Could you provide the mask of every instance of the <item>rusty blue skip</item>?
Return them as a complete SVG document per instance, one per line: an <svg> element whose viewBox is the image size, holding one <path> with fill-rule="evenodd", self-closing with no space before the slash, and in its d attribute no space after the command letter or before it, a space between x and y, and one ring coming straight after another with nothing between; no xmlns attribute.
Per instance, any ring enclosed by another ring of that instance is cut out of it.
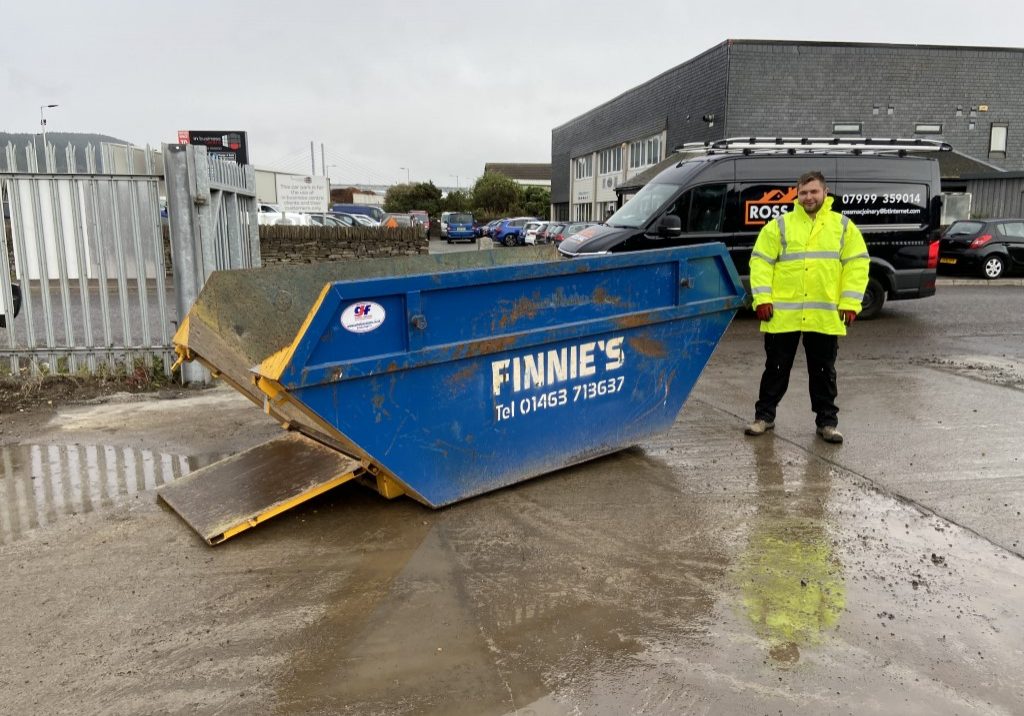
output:
<svg viewBox="0 0 1024 716"><path fill-rule="evenodd" d="M703 245L564 260L530 250L481 252L456 259L418 257L391 264L370 262L346 271L368 277L323 281L329 266L215 273L175 339L181 357L200 359L290 428L353 461L350 477L361 478L389 498L402 493L432 507L443 506L630 446L670 427L745 296L744 288L723 244Z"/></svg>

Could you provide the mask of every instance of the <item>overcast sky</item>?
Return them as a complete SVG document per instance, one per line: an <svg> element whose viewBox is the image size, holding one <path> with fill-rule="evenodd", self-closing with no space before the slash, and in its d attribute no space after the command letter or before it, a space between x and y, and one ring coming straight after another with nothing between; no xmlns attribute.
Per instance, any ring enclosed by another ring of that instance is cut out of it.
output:
<svg viewBox="0 0 1024 716"><path fill-rule="evenodd" d="M777 3L749 0L698 3L681 0L562 2L558 0L349 1L181 0L3 0L0 16L0 131L38 132L40 104L60 104L46 113L49 131L101 132L141 145L176 141L177 129L248 130L251 160L259 167L309 173L312 140L319 174L322 142L333 181L388 183L411 180L465 186L482 173L484 162L549 162L551 129L730 38L1024 47L1024 11L1018 3L958 0Z"/></svg>

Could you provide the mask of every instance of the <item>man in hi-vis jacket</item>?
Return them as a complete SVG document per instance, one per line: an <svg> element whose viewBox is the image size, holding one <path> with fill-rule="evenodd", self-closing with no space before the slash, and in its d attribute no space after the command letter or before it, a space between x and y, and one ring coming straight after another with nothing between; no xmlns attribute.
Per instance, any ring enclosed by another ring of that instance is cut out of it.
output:
<svg viewBox="0 0 1024 716"><path fill-rule="evenodd" d="M774 428L777 406L786 392L796 351L802 337L808 369L811 406L816 416L817 435L829 443L843 443L843 437L838 428L837 387L835 366L839 336L844 335L860 311L869 275L869 255L861 232L848 218L830 210L834 199L829 196L824 176L814 170L800 177L797 184L797 200L792 210L767 223L757 238L750 262L750 282L754 308L765 336L766 361L755 409L755 420L744 429L747 435L758 436Z"/></svg>

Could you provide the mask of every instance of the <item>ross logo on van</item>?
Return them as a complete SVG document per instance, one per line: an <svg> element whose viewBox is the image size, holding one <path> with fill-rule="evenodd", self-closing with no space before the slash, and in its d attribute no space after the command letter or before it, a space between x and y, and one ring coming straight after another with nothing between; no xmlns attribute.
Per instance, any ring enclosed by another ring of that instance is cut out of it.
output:
<svg viewBox="0 0 1024 716"><path fill-rule="evenodd" d="M379 327L384 321L386 316L385 309L378 303L365 301L351 304L344 309L341 316L341 323L344 328L353 333L364 333L372 331Z"/></svg>
<svg viewBox="0 0 1024 716"><path fill-rule="evenodd" d="M760 226L784 213L788 212L791 204L797 199L797 190L794 186L786 189L768 189L760 198L744 201L744 226Z"/></svg>

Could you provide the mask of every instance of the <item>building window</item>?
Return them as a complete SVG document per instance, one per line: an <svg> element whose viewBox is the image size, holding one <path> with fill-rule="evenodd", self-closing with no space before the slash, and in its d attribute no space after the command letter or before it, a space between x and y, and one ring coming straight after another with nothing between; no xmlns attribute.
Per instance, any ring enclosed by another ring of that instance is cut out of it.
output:
<svg viewBox="0 0 1024 716"><path fill-rule="evenodd" d="M874 104L872 110L872 114L877 116L880 112L880 107L878 104Z"/></svg>
<svg viewBox="0 0 1024 716"><path fill-rule="evenodd" d="M962 117L963 115L963 106L961 105L957 105L956 108L955 116L958 117Z"/></svg>
<svg viewBox="0 0 1024 716"><path fill-rule="evenodd" d="M846 123L833 123L833 134L852 134L859 135L862 131L862 127L861 123L848 122Z"/></svg>
<svg viewBox="0 0 1024 716"><path fill-rule="evenodd" d="M942 134L942 124L919 123L915 125L915 133L922 134Z"/></svg>
<svg viewBox="0 0 1024 716"><path fill-rule="evenodd" d="M999 158L1006 158L1007 144L1008 125L1004 123L992 123L990 131L990 148L989 153L990 157Z"/></svg>
<svg viewBox="0 0 1024 716"><path fill-rule="evenodd" d="M575 175L576 179L583 179L591 177L593 174L593 168L592 155L588 155L584 157L579 157L575 159Z"/></svg>
<svg viewBox="0 0 1024 716"><path fill-rule="evenodd" d="M630 142L630 168L637 168L643 166L643 142Z"/></svg>
<svg viewBox="0 0 1024 716"><path fill-rule="evenodd" d="M575 221L590 221L592 216L592 204L587 203L585 204L579 204L575 206Z"/></svg>
<svg viewBox="0 0 1024 716"><path fill-rule="evenodd" d="M661 161L661 147L660 136L655 136L650 138L630 143L630 151L629 166L633 169L647 166L655 164Z"/></svg>
<svg viewBox="0 0 1024 716"><path fill-rule="evenodd" d="M660 153L660 137L654 137L646 140L646 163L649 165L655 164L659 162L661 158Z"/></svg>
<svg viewBox="0 0 1024 716"><path fill-rule="evenodd" d="M605 174L612 173L621 171L621 147L617 146L602 151L599 156L599 174Z"/></svg>
<svg viewBox="0 0 1024 716"><path fill-rule="evenodd" d="M891 104L887 106L887 115L894 115L895 107Z"/></svg>

